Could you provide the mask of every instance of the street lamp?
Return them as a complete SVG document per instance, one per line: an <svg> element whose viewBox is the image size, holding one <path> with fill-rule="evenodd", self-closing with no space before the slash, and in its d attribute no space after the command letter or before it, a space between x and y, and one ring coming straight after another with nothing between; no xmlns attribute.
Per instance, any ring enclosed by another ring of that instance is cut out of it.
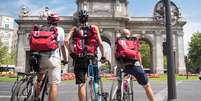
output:
<svg viewBox="0 0 201 101"><path fill-rule="evenodd" d="M167 71L168 75L168 101L175 101L177 97L176 92L176 87L175 72L174 58L173 49L173 45L172 38L173 40L172 32L171 17L170 4L170 0L163 0L163 1L165 8L165 20L166 24L165 22L166 30L167 46L167 61L168 73Z"/></svg>
<svg viewBox="0 0 201 101"><path fill-rule="evenodd" d="M160 23L165 25L166 29L166 35L167 51L166 49L167 55L167 61L168 85L168 101L175 101L177 97L176 92L176 85L175 72L174 57L173 48L173 44L172 25L175 25L180 17L179 9L177 7L174 3L169 0L163 0L159 1L155 8L154 16L156 20L156 21L160 22Z"/></svg>

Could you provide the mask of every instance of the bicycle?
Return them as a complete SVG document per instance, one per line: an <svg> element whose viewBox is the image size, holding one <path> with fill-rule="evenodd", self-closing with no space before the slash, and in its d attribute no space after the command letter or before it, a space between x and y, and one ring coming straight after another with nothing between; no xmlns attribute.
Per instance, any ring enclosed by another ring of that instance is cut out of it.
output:
<svg viewBox="0 0 201 101"><path fill-rule="evenodd" d="M108 93L104 92L103 90L103 86L102 81L99 75L99 69L97 64L93 64L92 57L89 57L89 61L88 70L87 74L88 78L86 81L86 101L107 101L107 99Z"/></svg>
<svg viewBox="0 0 201 101"><path fill-rule="evenodd" d="M132 75L124 73L123 68L117 68L117 79L113 82L110 92L110 101L134 101L134 92L133 94L134 90L133 85Z"/></svg>
<svg viewBox="0 0 201 101"><path fill-rule="evenodd" d="M46 71L43 79L40 86L40 91L39 96L36 96L36 90L35 86L38 81L37 82L37 78L39 74L39 72L33 71L29 73L18 72L17 75L17 79L14 84L11 90L12 93L10 101L45 101L46 98L47 100L48 90L48 72ZM38 62L37 60L36 62Z"/></svg>

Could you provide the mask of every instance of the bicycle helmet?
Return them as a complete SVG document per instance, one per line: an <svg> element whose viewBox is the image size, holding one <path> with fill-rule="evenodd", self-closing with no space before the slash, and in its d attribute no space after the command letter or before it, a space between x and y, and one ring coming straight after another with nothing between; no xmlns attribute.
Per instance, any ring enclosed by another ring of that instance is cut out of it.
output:
<svg viewBox="0 0 201 101"><path fill-rule="evenodd" d="M80 10L78 13L78 15L80 23L86 23L88 20L88 12L85 10Z"/></svg>
<svg viewBox="0 0 201 101"><path fill-rule="evenodd" d="M47 17L47 20L48 24L57 24L58 23L60 19L58 15L59 14L53 13L51 14Z"/></svg>
<svg viewBox="0 0 201 101"><path fill-rule="evenodd" d="M122 29L122 34L125 36L130 36L131 34L129 30L127 29Z"/></svg>

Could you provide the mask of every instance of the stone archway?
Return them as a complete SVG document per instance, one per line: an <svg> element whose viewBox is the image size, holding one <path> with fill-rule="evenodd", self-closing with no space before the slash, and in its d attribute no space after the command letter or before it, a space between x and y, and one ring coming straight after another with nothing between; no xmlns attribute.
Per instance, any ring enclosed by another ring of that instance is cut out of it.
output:
<svg viewBox="0 0 201 101"><path fill-rule="evenodd" d="M102 41L103 41L104 53L107 60L108 60L105 64L109 66L107 67L109 67L107 72L111 72L112 68L111 64L112 62L112 57L111 57L113 54L112 55L113 51L112 53L111 43L110 39L106 36L108 35L101 35ZM101 56L99 51L98 54L99 52L99 57L98 58L102 57Z"/></svg>
<svg viewBox="0 0 201 101"><path fill-rule="evenodd" d="M153 46L149 40L145 38L141 38L140 41L141 45L140 52L141 50L142 62L144 69L144 71L145 69L147 73L153 73Z"/></svg>
<svg viewBox="0 0 201 101"><path fill-rule="evenodd" d="M163 26L157 22L154 18L154 16L150 17L133 17L128 15L127 12L128 0L115 0L117 1L111 0L104 1L98 0L76 0L77 6L78 6L78 10L86 8L89 12L89 24L93 24L98 25L101 29L102 27L102 37L103 41L108 43L110 45L111 49L111 64L113 69L116 65L115 61L115 57L113 53L115 51L114 34L115 30L121 28L126 28L130 29L133 34L138 34L136 35L141 36L149 41L152 47L151 49L152 53L152 64L153 62L152 71L155 73L164 73L163 59L162 42L164 41L163 36L165 36L164 30L164 26ZM19 26L18 32L18 36L17 59L17 64L16 62L17 71L25 71L25 69L29 68L26 62L28 58L27 51L29 51L29 46L27 38L28 34L31 30L33 24L45 25L46 21L39 16L23 16L16 20L16 21ZM175 62L176 68L178 73L185 73L184 53L183 44L183 37L184 33L183 31L183 27L186 23L185 21L181 20L179 20L177 24L173 27L173 32L175 32L174 46L175 54ZM62 16L60 25L65 29L65 33L68 33L69 31L74 25L75 24L74 19L77 16ZM69 67L73 66L69 63ZM102 6L106 6L103 9ZM119 6L122 5L121 7Z"/></svg>

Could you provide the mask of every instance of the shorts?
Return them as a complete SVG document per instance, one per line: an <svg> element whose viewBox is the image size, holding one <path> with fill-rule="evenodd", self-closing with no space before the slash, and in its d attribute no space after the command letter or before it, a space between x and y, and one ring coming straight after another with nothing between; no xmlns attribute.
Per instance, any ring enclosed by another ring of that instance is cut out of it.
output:
<svg viewBox="0 0 201 101"><path fill-rule="evenodd" d="M129 74L134 75L137 80L138 83L142 85L142 86L147 85L148 81L148 78L145 73L141 66L137 65L139 66L135 66L133 63L133 65L129 65L125 66L124 71L124 72Z"/></svg>
<svg viewBox="0 0 201 101"><path fill-rule="evenodd" d="M59 84L61 81L61 63L60 59L53 56L41 56L40 61L40 68L41 66L40 71L40 73L44 74L46 70L47 72L48 70L48 79L50 84Z"/></svg>
<svg viewBox="0 0 201 101"><path fill-rule="evenodd" d="M74 68L74 72L76 80L76 84L80 84L85 83L87 76L88 75L86 75L88 71L89 59L87 58L78 58L73 60L74 64L73 62ZM94 69L95 82L98 78L98 68L94 68L93 71ZM97 64L97 57L93 57L93 64Z"/></svg>

